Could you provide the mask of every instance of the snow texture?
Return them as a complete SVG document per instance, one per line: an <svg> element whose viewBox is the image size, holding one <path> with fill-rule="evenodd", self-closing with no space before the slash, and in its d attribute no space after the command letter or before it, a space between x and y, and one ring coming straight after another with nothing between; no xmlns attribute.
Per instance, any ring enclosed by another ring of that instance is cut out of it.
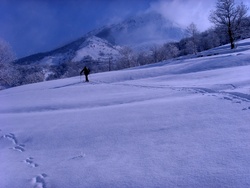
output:
<svg viewBox="0 0 250 188"><path fill-rule="evenodd" d="M112 187L117 188L146 187L179 187L184 188L203 187L250 187L250 57L250 39L239 42L237 50L233 51L223 47L210 51L204 52L203 57L190 58L184 57L155 64L119 71L95 74L89 75L90 83L85 83L77 77L27 85L0 91L0 188L87 188Z"/></svg>

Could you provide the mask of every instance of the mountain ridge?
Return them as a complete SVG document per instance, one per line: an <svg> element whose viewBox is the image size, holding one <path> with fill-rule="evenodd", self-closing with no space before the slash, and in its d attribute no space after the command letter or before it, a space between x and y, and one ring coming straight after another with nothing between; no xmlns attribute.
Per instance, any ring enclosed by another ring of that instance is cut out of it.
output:
<svg viewBox="0 0 250 188"><path fill-rule="evenodd" d="M108 25L98 28L87 33L81 37L67 44L53 50L39 53L24 57L19 59L14 62L20 64L28 64L37 62L42 61L45 57L52 56L56 56L59 54L65 54L67 60L73 60L75 55L78 50L82 50L81 45L89 38L94 36L107 41L107 47L114 46L128 46L135 49L141 49L141 46L149 46L155 43L162 43L170 41L175 41L180 40L183 36L184 31L179 27L172 22L164 18L159 14L153 12L149 13L145 13L138 16L134 16L126 19L120 23ZM96 57L95 61L96 60L102 57ZM100 55L104 52L100 51ZM62 59L59 63L63 63Z"/></svg>

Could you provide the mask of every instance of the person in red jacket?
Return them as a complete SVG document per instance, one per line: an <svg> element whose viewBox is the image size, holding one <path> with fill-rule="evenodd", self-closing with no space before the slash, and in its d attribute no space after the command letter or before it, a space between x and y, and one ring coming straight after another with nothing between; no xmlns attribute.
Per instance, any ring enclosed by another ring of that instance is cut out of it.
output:
<svg viewBox="0 0 250 188"><path fill-rule="evenodd" d="M88 76L90 72L90 69L85 66L80 73L80 75L84 74L85 76L85 81L88 82L89 82Z"/></svg>

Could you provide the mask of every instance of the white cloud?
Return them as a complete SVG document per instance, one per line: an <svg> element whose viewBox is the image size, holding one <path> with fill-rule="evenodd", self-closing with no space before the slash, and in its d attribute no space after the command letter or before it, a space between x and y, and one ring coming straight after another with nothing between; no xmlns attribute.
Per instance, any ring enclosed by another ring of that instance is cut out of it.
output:
<svg viewBox="0 0 250 188"><path fill-rule="evenodd" d="M208 19L211 10L214 8L215 4L215 0L203 1L205 0L159 0L159 1L151 3L150 11L151 10L156 11L160 13L167 18L175 22L181 26L185 28L186 27L192 22L196 24L198 28L202 31L210 27L212 25L211 24Z"/></svg>

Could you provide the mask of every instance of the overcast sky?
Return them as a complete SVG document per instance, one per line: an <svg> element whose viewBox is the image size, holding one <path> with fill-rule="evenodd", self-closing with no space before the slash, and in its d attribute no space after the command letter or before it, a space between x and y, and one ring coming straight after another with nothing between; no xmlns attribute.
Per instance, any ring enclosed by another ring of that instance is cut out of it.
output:
<svg viewBox="0 0 250 188"><path fill-rule="evenodd" d="M49 51L81 37L88 32L98 27L120 21L127 17L143 12L151 10L157 11L162 14L167 18L185 27L193 21L202 32L212 25L207 21L210 10L214 8L216 0L0 0L0 38L10 43L18 58L40 52ZM244 3L250 6L249 0L243 0Z"/></svg>

